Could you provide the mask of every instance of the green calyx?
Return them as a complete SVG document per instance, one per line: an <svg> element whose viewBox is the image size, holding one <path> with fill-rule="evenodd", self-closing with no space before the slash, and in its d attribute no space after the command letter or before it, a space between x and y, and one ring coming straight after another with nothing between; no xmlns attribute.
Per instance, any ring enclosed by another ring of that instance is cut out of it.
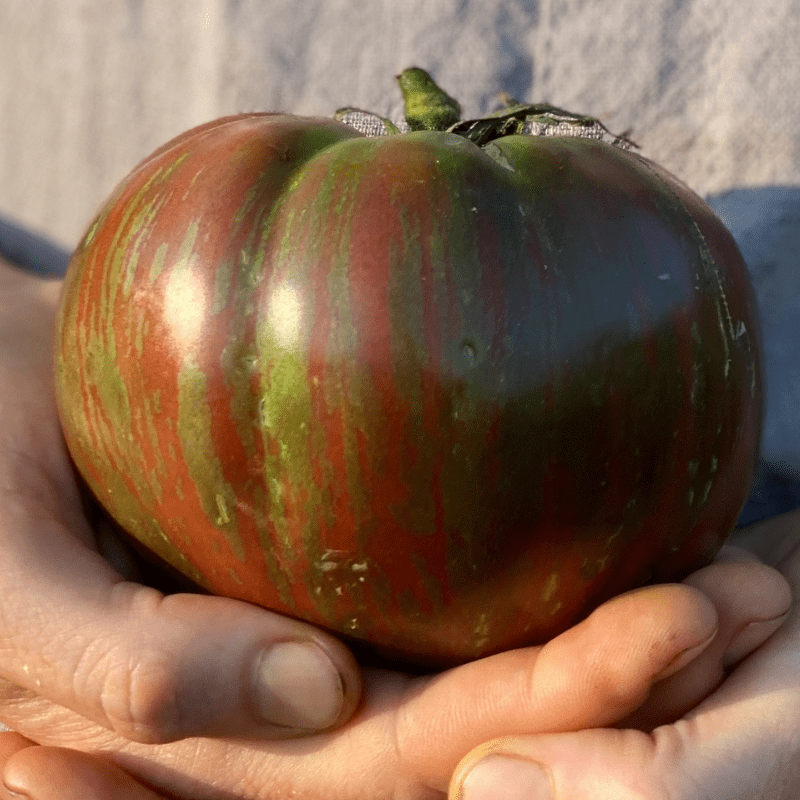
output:
<svg viewBox="0 0 800 800"><path fill-rule="evenodd" d="M548 127L567 124L579 128L593 128L612 137L614 143L624 147L636 146L625 134L614 135L596 118L573 113L546 103L534 104L520 103L505 94L502 108L478 118L461 120L461 105L437 85L426 71L417 67L410 67L396 76L405 105L405 121L411 131L441 131L461 135L481 147L501 137L529 132L532 124ZM388 119L366 111L349 107L336 111L335 118L349 125L352 113L370 118L375 129L386 135L398 134L402 131Z"/></svg>

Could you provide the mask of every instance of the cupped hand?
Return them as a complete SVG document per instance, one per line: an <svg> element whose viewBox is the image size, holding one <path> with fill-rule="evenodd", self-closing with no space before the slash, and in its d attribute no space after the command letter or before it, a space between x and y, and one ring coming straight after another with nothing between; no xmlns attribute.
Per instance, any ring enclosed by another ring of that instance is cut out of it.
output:
<svg viewBox="0 0 800 800"><path fill-rule="evenodd" d="M450 796L462 800L563 800L582 797L597 800L695 800L794 800L800 796L800 611L800 512L793 512L741 531L735 541L770 564L775 564L786 579L795 599L785 620L767 621L765 612L739 628L722 659L718 659L713 643L681 674L661 683L637 712L617 726L576 732L500 737L480 745L461 762L451 783ZM706 680L729 673L718 689L694 708L686 692L704 676ZM657 714L671 704L690 707L686 714L661 725ZM723 603L741 605L742 598L725 590ZM709 572L693 575L693 581L708 581ZM768 639L763 635L779 625L779 629ZM746 584L739 584L739 591L750 593Z"/></svg>
<svg viewBox="0 0 800 800"><path fill-rule="evenodd" d="M32 278L0 263L0 677L78 713L126 739L144 742L164 742L190 736L240 735L261 738L284 738L329 728L349 719L360 698L360 672L347 648L316 628L235 601L192 594L164 595L153 589L125 579L98 553L98 530L93 526L65 450L56 413L51 378L52 331L59 284Z"/></svg>
<svg viewBox="0 0 800 800"><path fill-rule="evenodd" d="M685 584L647 587L610 600L582 622L544 646L502 653L434 676L412 677L385 671L365 670L365 703L341 730L303 740L268 742L198 739L150 747L124 741L35 695L8 687L0 701L0 717L42 747L11 733L2 775L6 785L37 800L143 800L172 797L204 800L295 797L324 800L430 800L443 797L458 761L487 741L526 742L585 735L571 732L614 725L635 715L672 718L688 705L696 704L716 688L726 668L759 646L778 628L789 601L788 588L781 575L732 547L713 565L693 575ZM501 785L485 796L501 798Z"/></svg>
<svg viewBox="0 0 800 800"><path fill-rule="evenodd" d="M417 800L443 796L457 762L484 741L534 734L545 735L610 725L624 719L670 717L706 696L718 683L725 667L765 641L788 601L785 582L772 570L736 555L701 572L686 584L644 588L608 602L582 623L544 646L504 653L435 676L415 677L389 671L365 670L363 705L341 729L301 739L266 740L345 722L358 701L359 674L346 649L317 630L235 601L185 594L167 596L122 579L101 556L62 445L51 397L49 347L57 288L5 271L0 274L0 362L0 500L3 504L0 557L0 718L20 733L0 734L0 760L7 785L32 797L91 800L167 796L194 798L385 798ZM266 668L261 654L280 643L291 643ZM325 687L342 701L325 706Z"/></svg>

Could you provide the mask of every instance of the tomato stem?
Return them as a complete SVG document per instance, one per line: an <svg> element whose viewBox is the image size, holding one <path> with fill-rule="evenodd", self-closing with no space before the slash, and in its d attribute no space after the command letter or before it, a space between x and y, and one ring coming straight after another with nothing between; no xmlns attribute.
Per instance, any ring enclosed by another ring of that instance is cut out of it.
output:
<svg viewBox="0 0 800 800"><path fill-rule="evenodd" d="M458 102L443 91L433 80L428 73L420 68L413 67L404 70L396 78L402 94L405 106L405 118L411 130L433 130L444 131L461 121L461 107Z"/></svg>
<svg viewBox="0 0 800 800"><path fill-rule="evenodd" d="M596 118L571 112L546 103L532 104L522 103L506 94L501 96L502 108L474 119L461 119L461 106L457 101L440 88L426 71L415 66L404 70L396 77L404 102L406 123L411 131L439 131L458 134L482 148L497 139L512 135L546 135L548 131L562 135L580 135L603 139L625 149L638 146L628 138L627 132L618 135L612 133ZM334 117L370 136L400 134L398 127L387 118L357 108L347 107L338 110Z"/></svg>

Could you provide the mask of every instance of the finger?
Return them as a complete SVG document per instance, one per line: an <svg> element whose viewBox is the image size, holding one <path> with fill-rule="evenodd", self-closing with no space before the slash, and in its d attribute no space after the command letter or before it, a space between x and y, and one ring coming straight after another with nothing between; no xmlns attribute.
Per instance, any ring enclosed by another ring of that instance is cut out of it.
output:
<svg viewBox="0 0 800 800"><path fill-rule="evenodd" d="M23 749L32 747L36 744L20 734L10 731L0 732L0 776L5 765L13 755ZM5 785L0 785L0 800L19 800L19 798L9 792Z"/></svg>
<svg viewBox="0 0 800 800"><path fill-rule="evenodd" d="M54 522L43 519L38 535L17 535L10 530L0 556L0 647L3 651L1 675L136 741L153 743L200 735L280 738L328 729L344 722L354 711L360 695L360 676L354 659L341 643L313 627L234 600L189 594L165 595L141 585L121 581L99 555L79 544Z"/></svg>
<svg viewBox="0 0 800 800"><path fill-rule="evenodd" d="M397 713L395 739L402 760L433 785L443 789L460 756L480 743L501 735L576 729L611 724L639 707L655 681L681 668L713 639L717 625L716 611L708 599L693 587L679 585L652 586L622 595L604 604L584 621L542 647L507 652L451 670L419 686Z"/></svg>
<svg viewBox="0 0 800 800"><path fill-rule="evenodd" d="M68 749L53 747L28 747L9 758L2 773L3 783L7 789L31 800L164 800L164 796L156 793L134 779L118 766L107 759Z"/></svg>
<svg viewBox="0 0 800 800"><path fill-rule="evenodd" d="M368 797L417 797L413 790L396 792L398 778L397 765L386 721L389 715L387 707L396 703L401 687L407 684L408 678L393 672L394 680L378 680L366 693L365 711L341 731L319 735L310 742L302 740L264 741L218 738L196 738L156 745L125 742L116 734L26 690L7 686L0 697L0 718L43 746L71 748L112 761L144 785L169 796L205 800L244 798L329 798L337 800L363 800ZM372 674L367 672L367 687Z"/></svg>
<svg viewBox="0 0 800 800"><path fill-rule="evenodd" d="M706 593L715 605L720 616L720 630L733 632L724 650L722 666L727 671L763 644L780 626L785 620L792 602L792 591L788 581L777 569L765 564L751 551L735 545L725 545L715 560L715 564L690 576L687 582ZM717 570L716 566L723 563L751 564L751 566ZM718 635L717 640L722 641L722 635Z"/></svg>
<svg viewBox="0 0 800 800"><path fill-rule="evenodd" d="M785 578L776 570L763 564L744 551L730 548L719 561L692 574L685 583L703 593L716 607L718 618L718 632L713 641L689 664L678 673L666 678L654 686L647 700L631 715L624 720L622 724L647 730L677 719L711 693L723 679L727 671L763 644L785 621L792 601L790 588Z"/></svg>
<svg viewBox="0 0 800 800"><path fill-rule="evenodd" d="M714 645L702 658L710 663L720 652L722 666L726 671L764 643L781 625L789 612L792 601L791 589L786 579L779 571L756 560L743 560L710 566L695 573L687 579L687 583L697 588L709 597L717 609L720 621L720 630Z"/></svg>
<svg viewBox="0 0 800 800"><path fill-rule="evenodd" d="M458 766L451 781L449 797L460 800L499 800L506 797L522 800L558 800L575 797L609 800L632 797L641 800L693 800L700 795L707 800L789 800L794 797L797 775L796 729L800 722L800 706L795 685L788 694L786 678L762 661L747 678L738 681L738 673L694 713L677 724L660 727L651 735L637 730L596 729L569 733L499 739L475 749Z"/></svg>
<svg viewBox="0 0 800 800"><path fill-rule="evenodd" d="M475 749L458 766L453 775L448 794L450 800L559 800L563 798L582 797L598 800L620 800L625 797L640 800L659 800L667 796L679 800L680 795L668 795L656 785L658 774L653 767L654 758L652 744L646 733L628 730L597 729L565 734L555 734L495 740Z"/></svg>
<svg viewBox="0 0 800 800"><path fill-rule="evenodd" d="M692 800L700 793L708 800L787 800L795 796L798 776L797 731L800 727L800 697L796 677L800 670L800 613L794 607L784 625L755 653L739 665L718 689L676 724L660 726L650 734L630 729L597 729L568 733L499 738L472 750L455 769L450 787L450 797L465 800L512 797L541 800L591 796L594 800L618 800L624 798ZM793 578L800 574L800 552L796 552L783 566Z"/></svg>

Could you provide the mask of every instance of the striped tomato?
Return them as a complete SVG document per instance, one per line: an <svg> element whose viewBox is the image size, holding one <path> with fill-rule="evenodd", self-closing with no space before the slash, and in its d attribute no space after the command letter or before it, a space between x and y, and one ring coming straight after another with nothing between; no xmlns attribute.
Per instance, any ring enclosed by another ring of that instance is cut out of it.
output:
<svg viewBox="0 0 800 800"><path fill-rule="evenodd" d="M247 114L221 119L190 131L156 151L123 180L77 247L64 286L56 343L57 396L67 445L90 488L126 531L203 587L316 623L401 661L437 668L550 637L574 623L604 599L647 581L673 581L710 560L734 525L751 480L761 421L759 340L754 299L744 264L731 236L699 197L651 161L594 137L523 134L523 125L600 126L549 107L515 105L480 120L434 122L414 114L419 94L405 87L410 131L369 138L342 121L277 114ZM428 85L423 98L454 109L454 102Z"/></svg>

